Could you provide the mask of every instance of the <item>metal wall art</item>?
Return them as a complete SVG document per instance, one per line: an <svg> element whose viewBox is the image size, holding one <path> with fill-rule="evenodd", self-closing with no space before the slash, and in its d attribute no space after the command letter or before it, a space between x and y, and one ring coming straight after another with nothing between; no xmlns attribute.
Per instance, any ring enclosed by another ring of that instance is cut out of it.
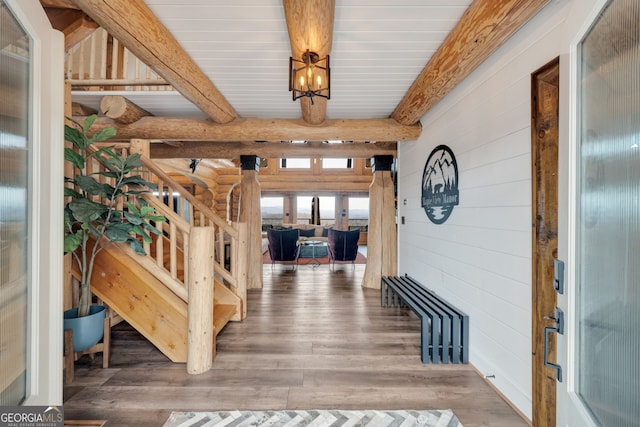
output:
<svg viewBox="0 0 640 427"><path fill-rule="evenodd" d="M459 204L458 177L458 169L456 160L454 154L448 146L444 145L440 145L435 148L428 157L424 170L422 180L422 191L421 204L424 209L427 216L434 224L442 224L449 218L454 207Z"/></svg>

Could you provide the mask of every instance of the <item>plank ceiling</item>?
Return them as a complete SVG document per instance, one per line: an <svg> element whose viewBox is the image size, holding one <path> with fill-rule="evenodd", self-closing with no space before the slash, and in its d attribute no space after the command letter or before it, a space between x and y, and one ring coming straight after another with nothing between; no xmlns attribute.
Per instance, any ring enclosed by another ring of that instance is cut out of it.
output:
<svg viewBox="0 0 640 427"><path fill-rule="evenodd" d="M327 118L388 118L425 65L470 4L472 0L337 0L331 57L331 99L328 103ZM240 117L273 118L301 118L299 102L293 102L288 87L288 60L291 52L282 0L145 0L148 5L236 110ZM129 99L158 116L203 117L202 112L178 94L125 94ZM101 95L74 92L74 100L97 108Z"/></svg>

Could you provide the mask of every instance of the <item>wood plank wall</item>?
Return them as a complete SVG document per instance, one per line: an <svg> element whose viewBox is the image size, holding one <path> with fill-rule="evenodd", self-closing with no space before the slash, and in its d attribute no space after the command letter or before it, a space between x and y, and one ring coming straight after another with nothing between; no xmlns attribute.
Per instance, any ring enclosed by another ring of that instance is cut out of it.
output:
<svg viewBox="0 0 640 427"><path fill-rule="evenodd" d="M558 54L559 46L570 46L569 33L562 28L570 10L555 3L546 8L456 89L455 96L446 99L433 111L422 117L423 133L416 144L398 144L398 193L399 274L409 273L471 316L471 362L485 375L527 416L531 417L531 157L530 74ZM459 169L460 202L446 222L440 225L432 224L421 206L421 182L426 160L433 149L440 144L448 145L455 155Z"/></svg>

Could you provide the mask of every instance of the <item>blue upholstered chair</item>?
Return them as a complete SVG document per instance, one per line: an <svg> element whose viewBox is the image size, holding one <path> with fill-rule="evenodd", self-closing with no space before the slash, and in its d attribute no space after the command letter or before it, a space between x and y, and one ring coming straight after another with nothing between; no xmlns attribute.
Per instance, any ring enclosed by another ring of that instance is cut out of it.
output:
<svg viewBox="0 0 640 427"><path fill-rule="evenodd" d="M360 234L360 230L358 229L347 231L328 229L328 249L330 262L331 262L335 270L335 261L351 261L354 266L358 250L358 242Z"/></svg>
<svg viewBox="0 0 640 427"><path fill-rule="evenodd" d="M300 249L299 240L299 231L296 229L285 229L281 230L271 229L267 229L267 236L269 243L269 252L272 262L272 269L275 262L291 262L295 270L296 264L297 266Z"/></svg>

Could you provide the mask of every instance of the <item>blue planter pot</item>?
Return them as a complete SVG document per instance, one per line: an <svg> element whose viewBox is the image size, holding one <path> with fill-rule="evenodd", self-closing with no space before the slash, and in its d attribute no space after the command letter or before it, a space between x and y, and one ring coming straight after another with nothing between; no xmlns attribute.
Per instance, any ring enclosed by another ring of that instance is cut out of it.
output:
<svg viewBox="0 0 640 427"><path fill-rule="evenodd" d="M104 330L104 320L106 316L106 306L94 305L90 307L90 315L78 318L78 309L74 308L64 312L64 330L73 330L73 336L74 352L83 351L95 345L102 339Z"/></svg>

